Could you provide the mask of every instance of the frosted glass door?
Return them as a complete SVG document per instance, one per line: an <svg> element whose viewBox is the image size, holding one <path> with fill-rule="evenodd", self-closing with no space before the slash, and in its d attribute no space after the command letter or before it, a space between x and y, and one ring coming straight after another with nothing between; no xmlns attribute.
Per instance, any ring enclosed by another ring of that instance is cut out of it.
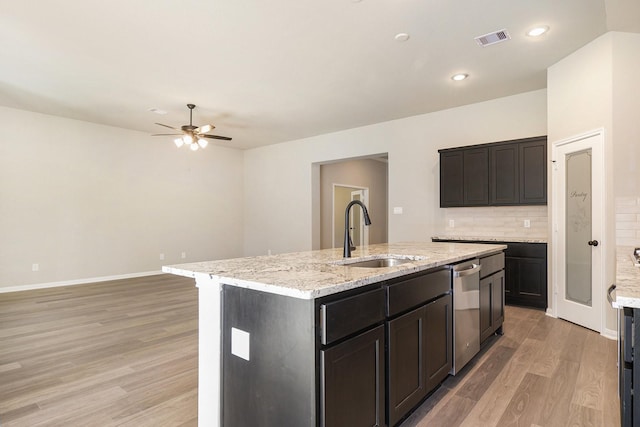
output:
<svg viewBox="0 0 640 427"><path fill-rule="evenodd" d="M592 181L591 174L592 156L591 149L570 154L566 156L566 190L565 194L566 212L566 266L565 299L591 307L592 303L592 248L589 243L592 238Z"/></svg>

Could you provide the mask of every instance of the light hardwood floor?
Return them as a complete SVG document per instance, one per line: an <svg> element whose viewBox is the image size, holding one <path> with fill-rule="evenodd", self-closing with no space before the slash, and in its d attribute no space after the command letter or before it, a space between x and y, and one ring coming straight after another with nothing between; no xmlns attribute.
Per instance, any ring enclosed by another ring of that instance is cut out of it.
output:
<svg viewBox="0 0 640 427"><path fill-rule="evenodd" d="M197 426L197 291L192 280L168 275L41 290L0 294L0 426ZM545 316L542 311L507 306L504 336L498 337L456 377L450 377L401 427L428 426L541 426L619 426L617 387L616 343L571 323Z"/></svg>
<svg viewBox="0 0 640 427"><path fill-rule="evenodd" d="M198 320L197 293L193 280L169 275L161 275L134 279L40 290L0 294L0 427L66 426L197 426L197 342Z"/></svg>

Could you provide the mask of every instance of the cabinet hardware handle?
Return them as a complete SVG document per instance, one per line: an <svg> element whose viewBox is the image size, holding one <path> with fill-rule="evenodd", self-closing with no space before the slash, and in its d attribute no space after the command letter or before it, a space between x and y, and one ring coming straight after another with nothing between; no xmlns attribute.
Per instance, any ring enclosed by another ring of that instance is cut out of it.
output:
<svg viewBox="0 0 640 427"><path fill-rule="evenodd" d="M599 245L599 242L596 240L592 240L588 242L588 245L593 246L595 247Z"/></svg>

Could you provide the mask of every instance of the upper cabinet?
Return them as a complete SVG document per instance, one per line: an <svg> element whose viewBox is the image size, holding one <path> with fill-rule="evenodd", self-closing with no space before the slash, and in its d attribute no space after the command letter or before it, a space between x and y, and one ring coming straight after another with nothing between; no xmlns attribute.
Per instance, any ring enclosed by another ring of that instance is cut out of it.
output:
<svg viewBox="0 0 640 427"><path fill-rule="evenodd" d="M547 205L547 161L546 136L440 150L440 207L479 206L532 205Z"/></svg>

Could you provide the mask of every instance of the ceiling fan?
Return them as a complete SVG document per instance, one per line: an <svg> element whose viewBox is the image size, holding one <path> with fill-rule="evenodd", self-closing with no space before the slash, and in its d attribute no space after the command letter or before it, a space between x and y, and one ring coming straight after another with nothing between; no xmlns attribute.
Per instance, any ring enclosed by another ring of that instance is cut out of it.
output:
<svg viewBox="0 0 640 427"><path fill-rule="evenodd" d="M181 126L180 129L160 123L155 123L155 124L178 131L182 133L162 134L154 134L151 136L180 136L174 140L174 142L178 148L185 144L190 147L190 149L194 151L207 146L208 142L205 138L230 141L233 138L209 134L206 133L216 128L214 125L208 124L200 127L192 125L192 117L193 109L197 106L194 104L186 104L190 111L190 121L188 125Z"/></svg>

